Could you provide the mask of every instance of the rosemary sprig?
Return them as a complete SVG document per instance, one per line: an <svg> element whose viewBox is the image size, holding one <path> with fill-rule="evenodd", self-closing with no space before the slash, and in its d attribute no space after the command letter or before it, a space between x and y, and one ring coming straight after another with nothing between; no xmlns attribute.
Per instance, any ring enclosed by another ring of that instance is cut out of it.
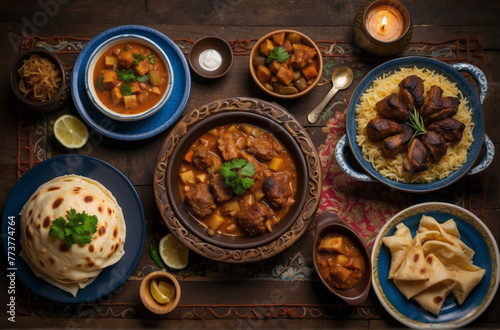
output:
<svg viewBox="0 0 500 330"><path fill-rule="evenodd" d="M410 112L410 123L406 122L406 124L413 128L415 130L413 135L408 143L408 146L416 136L426 134L427 132L423 118L417 111L415 107L414 108L414 113Z"/></svg>

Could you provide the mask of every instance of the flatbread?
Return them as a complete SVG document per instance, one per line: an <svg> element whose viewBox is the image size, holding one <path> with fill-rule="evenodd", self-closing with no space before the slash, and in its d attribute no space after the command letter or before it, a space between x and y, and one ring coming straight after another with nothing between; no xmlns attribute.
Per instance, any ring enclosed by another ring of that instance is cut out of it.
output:
<svg viewBox="0 0 500 330"><path fill-rule="evenodd" d="M391 264L389 272L388 279L393 279L396 272L400 267L413 245L413 241L410 230L407 226L400 222L396 227L394 235L388 237L384 237L382 240L384 245L391 251Z"/></svg>
<svg viewBox="0 0 500 330"><path fill-rule="evenodd" d="M21 212L21 255L37 276L41 277L51 284L76 296L77 292L92 282L104 268L114 264L119 261L124 254L124 246L126 235L126 226L122 210L111 192L98 182L85 177L73 175L67 175L55 178L39 187L24 206ZM97 232L93 234L91 243L83 246L74 243L69 249L58 237L48 235L52 221L60 216L66 218L66 214L72 207L79 213L84 211L90 215L96 215L98 219Z"/></svg>

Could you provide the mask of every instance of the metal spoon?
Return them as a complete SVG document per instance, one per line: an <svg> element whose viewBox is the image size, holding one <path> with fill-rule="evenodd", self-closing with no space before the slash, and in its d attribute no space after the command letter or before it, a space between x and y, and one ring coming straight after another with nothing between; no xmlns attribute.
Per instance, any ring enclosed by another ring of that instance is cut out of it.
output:
<svg viewBox="0 0 500 330"><path fill-rule="evenodd" d="M335 94L340 90L346 89L352 83L353 77L353 73L351 69L347 67L340 67L333 72L332 77L333 88L329 92L316 108L308 115L308 121L311 123L315 123L323 110L328 103Z"/></svg>

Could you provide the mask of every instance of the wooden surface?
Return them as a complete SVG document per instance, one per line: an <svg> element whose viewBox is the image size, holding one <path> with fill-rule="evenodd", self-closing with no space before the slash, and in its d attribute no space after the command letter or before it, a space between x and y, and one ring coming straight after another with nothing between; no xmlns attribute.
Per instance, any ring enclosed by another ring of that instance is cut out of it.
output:
<svg viewBox="0 0 500 330"><path fill-rule="evenodd" d="M353 37L352 21L363 0L281 1L218 0L202 1L193 0L173 1L95 1L87 0L59 1L53 0L39 3L50 3L49 14L43 14L43 7L37 2L17 0L0 2L0 27L4 34L0 42L3 54L0 58L0 143L2 150L0 154L0 208L4 207L8 194L16 182L17 162L17 105L9 84L10 68L16 57L16 49L7 36L19 36L24 28L26 33L48 37L56 35L90 38L107 29L124 24L142 24L158 30L172 39L183 38L194 40L206 35L216 35L226 40L257 38L271 30L287 27L302 31L314 40L340 40L351 41ZM122 314L105 310L106 305L90 304L84 309L56 306L45 308L35 306L27 316L18 313L15 324L6 321L7 285L6 275L0 277L0 314L0 327L112 327L135 328L139 327L246 328L261 327L274 328L294 327L315 328L381 328L402 326L384 312L373 292L367 302L375 312L374 317L354 315L349 311L332 315L297 319L292 315L266 319L263 313L268 305L279 304L292 306L296 304L313 307L324 304L324 310L341 303L327 294L317 281L298 282L234 281L231 277L182 282L181 305L218 305L219 316L233 304L248 303L260 315L260 319L249 319L237 316L238 310L223 318L212 317L201 320L169 320L155 317L140 308L138 289L143 271L156 269L146 252L150 244L169 232L162 223L154 202L152 184L153 165L159 148L169 130L153 138L135 143L116 142L106 139L85 149L86 154L106 161L126 175L135 187L142 201L148 225L146 247L133 278L118 292L112 295L112 303L123 304ZM500 2L493 0L479 2L460 0L407 0L403 2L411 14L414 26L413 41L438 42L459 37L480 36L484 47L484 69L490 88L483 107L486 132L499 151L500 145L500 116L496 113L500 99L500 31L499 26ZM500 181L499 177L500 161L498 155L486 172L463 180L454 187L461 189L464 196L470 197L470 207L475 214L481 214L498 242L500 238ZM214 100L234 96L252 96L272 101L254 85L248 72L248 56L236 56L231 70L225 78L209 84L193 78L191 95L184 112ZM290 111L308 130L317 148L325 141L324 121L310 126L306 119L307 114L318 103L331 87L327 85L315 88L309 95L295 101L278 102ZM488 310L469 326L488 328L500 328L500 299L498 293ZM456 194L430 194L414 197L415 201L431 201L437 199L457 203ZM49 138L46 149L48 157L68 153L53 138ZM46 117L50 126L57 116L64 113L77 114L72 104ZM340 93L335 98L348 100L357 85L353 85ZM191 253L191 263L206 263L202 258ZM311 244L311 237L303 237L301 247ZM370 65L375 66L381 61L375 60ZM22 291L22 285L18 279L18 288ZM215 265L220 270L224 265Z"/></svg>

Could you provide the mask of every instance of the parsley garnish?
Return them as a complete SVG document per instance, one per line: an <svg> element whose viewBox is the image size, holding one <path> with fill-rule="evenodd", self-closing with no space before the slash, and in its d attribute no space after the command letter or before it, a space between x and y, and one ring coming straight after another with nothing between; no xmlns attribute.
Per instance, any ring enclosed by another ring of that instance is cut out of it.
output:
<svg viewBox="0 0 500 330"><path fill-rule="evenodd" d="M136 78L137 82L142 83L149 81L149 77L147 74L143 76L140 76Z"/></svg>
<svg viewBox="0 0 500 330"><path fill-rule="evenodd" d="M254 184L254 180L252 177L255 172L255 168L253 164L243 159L236 158L229 162L224 163L221 169L221 173L225 178L225 184L232 188L234 193L237 195L242 195L245 191L247 189L251 188Z"/></svg>
<svg viewBox="0 0 500 330"><path fill-rule="evenodd" d="M102 74L97 78L96 83L96 84L98 88L102 93L103 91L104 93L105 89L103 82L103 76Z"/></svg>
<svg viewBox="0 0 500 330"><path fill-rule="evenodd" d="M143 53L138 53L140 54L132 54L134 58L134 66L138 64L140 61L145 59L145 57L141 54Z"/></svg>
<svg viewBox="0 0 500 330"><path fill-rule="evenodd" d="M118 79L119 79L127 83L131 83L129 82L135 81L136 78L134 74L134 70L132 69L128 69L130 70L126 71L123 69L117 71Z"/></svg>
<svg viewBox="0 0 500 330"><path fill-rule="evenodd" d="M266 63L270 63L275 59L278 61L276 62L282 63L287 60L290 56L288 52L281 46L278 46L273 49L269 55L266 60Z"/></svg>
<svg viewBox="0 0 500 330"><path fill-rule="evenodd" d="M150 63L150 64L154 65L155 64L155 60L153 55L152 55L150 51L148 51L147 57Z"/></svg>
<svg viewBox="0 0 500 330"><path fill-rule="evenodd" d="M90 243L92 239L91 235L97 231L98 218L94 215L87 215L84 210L82 213L77 213L75 209L71 208L66 214L66 220L61 216L52 221L49 232L49 236L55 236L64 241L67 247L69 248L75 243L81 246Z"/></svg>
<svg viewBox="0 0 500 330"><path fill-rule="evenodd" d="M128 96L132 94L132 90L130 84L123 84L122 89L121 87L121 91L123 95L124 96Z"/></svg>

